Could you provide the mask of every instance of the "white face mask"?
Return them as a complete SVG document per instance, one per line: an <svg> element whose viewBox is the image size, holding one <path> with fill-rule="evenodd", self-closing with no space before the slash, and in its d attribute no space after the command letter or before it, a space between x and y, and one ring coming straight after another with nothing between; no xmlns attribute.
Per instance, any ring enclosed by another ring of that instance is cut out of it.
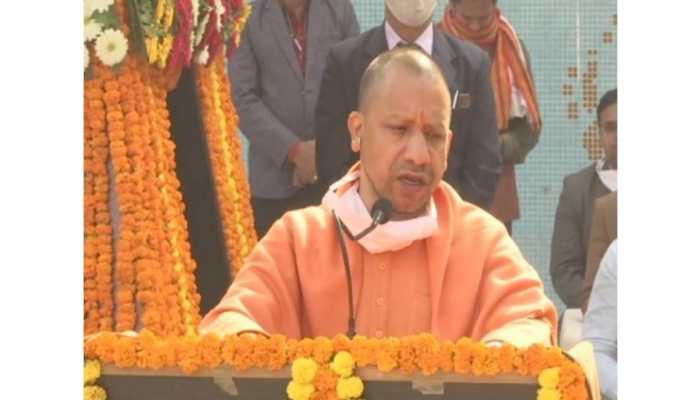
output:
<svg viewBox="0 0 700 400"><path fill-rule="evenodd" d="M438 229L437 211L432 199L425 215L413 219L402 221L390 221L377 227L367 235L357 242L372 255L389 251L397 251L407 247L415 241L424 239L433 235ZM332 185L322 200L322 204L329 210L333 210L350 231L355 236L371 224L372 219L357 190L359 181L359 170L348 174ZM340 195L336 193L336 189L348 184L353 185Z"/></svg>
<svg viewBox="0 0 700 400"><path fill-rule="evenodd" d="M437 4L437 0L385 0L385 5L396 18L400 22L411 27L416 27L420 26L432 17L432 16Z"/></svg>
<svg viewBox="0 0 700 400"><path fill-rule="evenodd" d="M596 172L604 186L605 186L611 191L617 191L617 169L602 170L605 162L604 160L598 160L596 164Z"/></svg>

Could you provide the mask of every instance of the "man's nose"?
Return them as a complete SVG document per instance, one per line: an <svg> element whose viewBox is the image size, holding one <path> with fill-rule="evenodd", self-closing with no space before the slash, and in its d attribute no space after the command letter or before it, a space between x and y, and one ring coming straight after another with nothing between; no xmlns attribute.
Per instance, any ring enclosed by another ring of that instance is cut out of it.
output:
<svg viewBox="0 0 700 400"><path fill-rule="evenodd" d="M406 160L411 162L416 165L424 165L430 162L430 155L427 141L424 134L418 129L412 129L406 146L405 155Z"/></svg>

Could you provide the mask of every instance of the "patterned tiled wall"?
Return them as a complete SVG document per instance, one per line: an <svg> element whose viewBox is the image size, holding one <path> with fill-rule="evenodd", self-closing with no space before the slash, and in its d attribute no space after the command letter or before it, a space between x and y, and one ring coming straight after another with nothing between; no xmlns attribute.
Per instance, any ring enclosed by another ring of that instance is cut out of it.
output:
<svg viewBox="0 0 700 400"><path fill-rule="evenodd" d="M529 50L543 117L543 129L540 140L525 164L517 167L518 185L520 195L522 216L514 225L514 238L531 264L536 267L545 283L547 292L561 309L562 305L551 286L549 275L549 252L555 212L564 176L585 166L599 155L595 119L595 107L600 96L608 90L616 86L617 74L617 5L615 0L502 0L498 3L505 16L511 21ZM362 32L383 22L384 2L380 0L353 0ZM441 18L447 0L439 0L435 16L437 21Z"/></svg>

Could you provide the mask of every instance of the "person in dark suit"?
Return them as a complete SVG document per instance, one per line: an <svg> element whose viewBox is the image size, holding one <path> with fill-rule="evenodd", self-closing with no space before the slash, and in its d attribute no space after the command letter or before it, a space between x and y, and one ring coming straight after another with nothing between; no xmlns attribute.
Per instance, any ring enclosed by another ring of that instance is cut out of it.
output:
<svg viewBox="0 0 700 400"><path fill-rule="evenodd" d="M259 238L264 236L271 224L289 210L320 203L322 193L316 183L314 128L314 114L322 74L329 49L334 44L359 34L359 25L350 0L258 0L252 4L252 13L243 32L240 46L235 53L229 66L233 94L240 120L240 129L250 142L249 155L249 177L256 230Z"/></svg>
<svg viewBox="0 0 700 400"><path fill-rule="evenodd" d="M442 32L434 27L432 19L436 4L436 0L385 0L385 22L356 37L333 46L329 53L321 84L316 115L316 159L319 181L324 189L343 176L358 159L357 154L352 151L347 123L347 116L358 108L358 89L361 76L372 60L380 54L397 46L410 45L419 47L431 56L440 67L449 87L453 109L450 127L454 134L450 150L445 180L455 188L463 199L488 210L492 201L502 166L496 121L494 99L490 81L490 61L486 53L477 47Z"/></svg>
<svg viewBox="0 0 700 400"><path fill-rule="evenodd" d="M600 139L603 149L604 157L572 175L565 177L562 191L556 213L551 246L550 273L554 288L561 299L569 309L580 309L583 301L582 290L590 235L594 201L599 197L617 189L617 88L604 94L597 107L597 119Z"/></svg>
<svg viewBox="0 0 700 400"><path fill-rule="evenodd" d="M520 217L520 209L516 182L515 165L524 163L526 157L538 142L542 124L536 90L527 49L508 19L501 13L496 0L451 0L446 7L440 29L457 37L475 44L486 51L493 61L491 79L496 105L496 111L502 157L504 165L494 197L493 203L488 211L504 223L511 234L512 222Z"/></svg>

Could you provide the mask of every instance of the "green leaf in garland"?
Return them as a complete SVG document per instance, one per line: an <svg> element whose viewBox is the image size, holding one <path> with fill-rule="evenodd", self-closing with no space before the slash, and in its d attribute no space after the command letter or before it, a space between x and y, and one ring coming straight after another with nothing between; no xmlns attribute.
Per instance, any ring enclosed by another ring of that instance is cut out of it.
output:
<svg viewBox="0 0 700 400"><path fill-rule="evenodd" d="M110 7L107 11L101 12L97 12L97 11L93 13L93 19L101 25L102 25L104 29L119 29L119 20L116 14L113 10L113 7Z"/></svg>
<svg viewBox="0 0 700 400"><path fill-rule="evenodd" d="M146 48L145 45L144 30L139 9L139 0L128 0L127 7L131 29L130 31L131 41L134 45L134 50L141 54L147 58Z"/></svg>

